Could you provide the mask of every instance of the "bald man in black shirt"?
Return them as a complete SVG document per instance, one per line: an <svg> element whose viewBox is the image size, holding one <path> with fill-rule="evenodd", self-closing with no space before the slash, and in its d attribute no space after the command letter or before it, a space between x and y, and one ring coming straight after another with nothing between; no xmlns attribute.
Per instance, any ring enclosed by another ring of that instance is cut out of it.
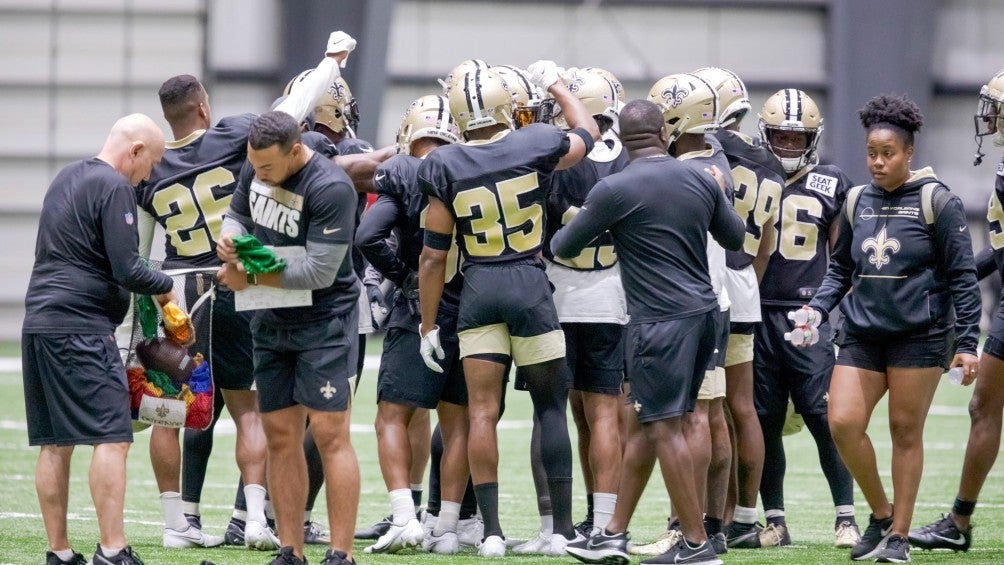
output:
<svg viewBox="0 0 1004 565"><path fill-rule="evenodd" d="M622 172L604 178L590 191L579 214L553 237L550 248L556 257L574 257L599 234L609 229L621 264L622 276L631 321L627 327L627 372L632 384L631 399L647 440L646 446L628 444L622 469L621 491L631 473L632 457L640 449L654 448L659 459L666 487L679 513L684 539L654 562L719 563L705 533L692 470L693 465L683 430L683 416L694 408L697 394L715 347L717 302L711 283L706 253L707 231L726 249L739 250L745 233L743 223L724 194L724 178L720 170L679 161L667 155L668 138L660 109L651 102L639 100L628 103L620 114L621 137L632 161ZM635 501L619 496L616 511L609 525L584 542L569 544L567 552L586 563L627 563L627 526Z"/></svg>

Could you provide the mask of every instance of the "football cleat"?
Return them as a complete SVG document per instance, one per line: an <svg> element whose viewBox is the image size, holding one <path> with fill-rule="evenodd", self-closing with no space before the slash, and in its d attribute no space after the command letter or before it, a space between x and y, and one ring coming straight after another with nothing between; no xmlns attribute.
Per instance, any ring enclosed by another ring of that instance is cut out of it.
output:
<svg viewBox="0 0 1004 565"><path fill-rule="evenodd" d="M478 548L478 555L482 557L492 558L497 557L505 557L507 548L505 541L501 536L493 535L488 537L482 542Z"/></svg>
<svg viewBox="0 0 1004 565"><path fill-rule="evenodd" d="M585 563L594 563L606 565L624 565L630 561L627 551L628 537L627 533L619 533L611 534L601 529L588 538L566 544L566 553Z"/></svg>
<svg viewBox="0 0 1004 565"><path fill-rule="evenodd" d="M539 531L535 537L527 541L517 545L512 548L513 553L520 554L546 554L551 544L552 535ZM564 556L564 550L559 554Z"/></svg>
<svg viewBox="0 0 1004 565"><path fill-rule="evenodd" d="M223 537L206 534L200 529L190 524L186 530L180 531L168 528L163 529L162 542L164 548L185 548L204 547L209 548L218 546L224 543Z"/></svg>
<svg viewBox="0 0 1004 565"><path fill-rule="evenodd" d="M744 549L761 547L760 538L760 534L763 528L760 524L744 524L733 521L729 526L726 533L727 546L730 548Z"/></svg>
<svg viewBox="0 0 1004 565"><path fill-rule="evenodd" d="M766 527L760 532L759 539L762 547L774 547L787 546L791 544L790 534L785 523L768 523Z"/></svg>
<svg viewBox="0 0 1004 565"><path fill-rule="evenodd" d="M477 547L484 536L484 523L477 515L471 518L458 520L457 531L458 539L462 547Z"/></svg>
<svg viewBox="0 0 1004 565"><path fill-rule="evenodd" d="M99 544L97 544L95 552L91 560L91 564L96 565L144 565L142 559L132 550L131 546L127 546L120 551L117 555L110 557L105 556Z"/></svg>
<svg viewBox="0 0 1004 565"><path fill-rule="evenodd" d="M403 525L392 524L386 533L379 538L376 543L363 549L367 553L395 553L403 549L416 547L423 542L424 532L418 520L413 518Z"/></svg>
<svg viewBox="0 0 1004 565"><path fill-rule="evenodd" d="M961 551L966 552L970 547L972 539L972 527L964 531L957 526L950 515L942 515L941 519L921 528L909 531L909 540L911 544L924 550L943 549L949 549L956 552Z"/></svg>
<svg viewBox="0 0 1004 565"><path fill-rule="evenodd" d="M330 544L330 534L321 527L321 525L316 522L310 521L306 521L303 526L304 530L304 541L306 544L317 545L326 545Z"/></svg>
<svg viewBox="0 0 1004 565"><path fill-rule="evenodd" d="M847 521L843 521L835 528L835 547L840 548L852 548L860 541L861 535L857 524Z"/></svg>
<svg viewBox="0 0 1004 565"><path fill-rule="evenodd" d="M270 527L266 524L255 521L247 521L244 532L246 548L254 549L264 551L272 551L280 549L280 543L278 538Z"/></svg>
<svg viewBox="0 0 1004 565"><path fill-rule="evenodd" d="M573 538L569 539L560 534L555 533L549 536L549 543L547 547L545 547L543 553L546 555L558 557L563 557L567 555L566 548L570 543L585 541L587 538L576 531Z"/></svg>
<svg viewBox="0 0 1004 565"><path fill-rule="evenodd" d="M55 553L49 550L46 554L46 565L87 565L87 561L82 554L73 552L73 555L69 561L64 561Z"/></svg>
<svg viewBox="0 0 1004 565"><path fill-rule="evenodd" d="M306 558L303 559L296 557L291 546L281 547L272 560L269 565L306 565Z"/></svg>
<svg viewBox="0 0 1004 565"><path fill-rule="evenodd" d="M450 555L459 552L460 548L460 543L456 532L445 532L438 537L431 532L427 534L422 542L422 549L430 553Z"/></svg>
<svg viewBox="0 0 1004 565"><path fill-rule="evenodd" d="M697 546L691 546L689 542L681 536L680 540L666 552L660 555L639 562L644 565L653 564L672 564L685 563L695 565L722 565L722 561L718 558L712 545L708 540Z"/></svg>
<svg viewBox="0 0 1004 565"><path fill-rule="evenodd" d="M392 516L386 516L371 526L361 530L356 530L354 534L354 539L370 539L375 540L387 532L393 522Z"/></svg>
<svg viewBox="0 0 1004 565"><path fill-rule="evenodd" d="M658 539L651 543L643 545L634 545L629 548L629 553L637 555L647 555L654 556L664 553L677 544L682 537L682 534L678 528L673 528L663 533Z"/></svg>
<svg viewBox="0 0 1004 565"><path fill-rule="evenodd" d="M224 536L224 544L230 546L244 546L245 544L244 530L246 526L246 522L237 518L232 517L229 522Z"/></svg>
<svg viewBox="0 0 1004 565"><path fill-rule="evenodd" d="M320 565L356 565L356 560L348 558L346 553L340 550L328 549L325 554L325 556Z"/></svg>

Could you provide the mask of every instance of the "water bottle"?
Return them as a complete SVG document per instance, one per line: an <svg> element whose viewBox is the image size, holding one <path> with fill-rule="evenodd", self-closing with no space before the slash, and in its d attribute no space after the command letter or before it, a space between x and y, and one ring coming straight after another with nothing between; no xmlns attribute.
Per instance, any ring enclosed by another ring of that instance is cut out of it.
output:
<svg viewBox="0 0 1004 565"><path fill-rule="evenodd" d="M792 321L796 327L803 326L819 327L821 323L821 316L819 312L814 309L807 309L803 308L797 310L789 311L787 315L788 319Z"/></svg>
<svg viewBox="0 0 1004 565"><path fill-rule="evenodd" d="M964 368L961 366L957 366L951 368L948 372L948 379L950 383L957 385L961 385L963 381L964 375Z"/></svg>
<svg viewBox="0 0 1004 565"><path fill-rule="evenodd" d="M786 332L783 337L793 345L797 346L806 345L813 345L817 343L819 339L819 331L816 327L810 326L800 326L795 328L790 332Z"/></svg>

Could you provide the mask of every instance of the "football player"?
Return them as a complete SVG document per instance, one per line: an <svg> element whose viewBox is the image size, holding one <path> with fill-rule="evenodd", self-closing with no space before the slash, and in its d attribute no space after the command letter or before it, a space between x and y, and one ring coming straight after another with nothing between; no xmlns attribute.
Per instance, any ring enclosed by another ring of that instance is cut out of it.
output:
<svg viewBox="0 0 1004 565"><path fill-rule="evenodd" d="M823 129L823 118L816 103L804 91L784 88L768 98L759 115L760 140L780 161L786 174L785 185L781 195L776 247L769 258L760 287L763 322L754 328L754 399L764 438L764 467L759 488L767 524L759 536L761 545L789 545L790 535L785 521L783 487L786 465L782 436L790 397L816 443L822 470L828 482L835 508L835 545L842 548L853 547L861 536L854 515L853 482L834 445L827 419L827 393L835 360L833 347L795 348L782 335L793 327L786 313L808 303L825 275L830 251L837 237L839 215L851 182L838 167L818 163L817 149ZM831 324L825 322L819 327L820 339L828 345L832 340Z"/></svg>
<svg viewBox="0 0 1004 565"><path fill-rule="evenodd" d="M419 185L429 199L424 246L419 267L421 316L422 354L429 367L440 370L435 358L443 358L436 321L455 227L465 265L458 331L463 367L469 394L469 459L478 502L484 521L485 536L478 553L486 557L505 556L506 546L498 518L497 445L496 430L505 368L510 359L524 372L536 416L549 433L542 438L542 450L554 511L553 550L575 538L571 515L571 454L565 417L567 390L562 374L564 363L564 340L542 261L537 257L543 243L545 198L554 172L577 164L591 149L600 135L592 116L564 84L553 61L539 61L529 68L533 84L550 93L564 109L571 130L567 133L552 125L532 124L515 131L513 92L495 71L478 69L464 75L449 91L450 108L467 143L445 146L431 153L419 167Z"/></svg>
<svg viewBox="0 0 1004 565"><path fill-rule="evenodd" d="M972 542L971 518L984 483L996 459L1000 443L1004 405L1004 389L1000 386L1004 374L1004 293L1002 293L999 307L993 318L980 361L975 389L969 405L971 427L958 491L950 513L924 527L909 531L909 543L923 549L950 549L954 551L968 551ZM983 155L981 151L983 137L990 136L995 146L1004 146L1004 69L981 87L974 121L976 130L977 152L974 165L980 165ZM1004 158L997 168L994 190L990 194L987 216L990 227L990 247L999 260L1004 241ZM1004 262L998 261L997 270L1004 273Z"/></svg>
<svg viewBox="0 0 1004 565"><path fill-rule="evenodd" d="M716 135L722 146L729 163L735 185L734 205L739 215L747 220L747 236L742 250L726 253L727 267L725 285L731 299L729 340L725 360L726 382L726 399L734 432L736 452L737 507L726 537L730 547L759 547L759 529L755 527L757 498L763 466L763 437L753 400L753 327L761 320L759 282L775 242L774 226L777 222L784 172L777 158L768 150L739 132L741 122L751 108L745 85L737 75L725 69L709 67L694 72L715 88L719 96L720 128Z"/></svg>
<svg viewBox="0 0 1004 565"><path fill-rule="evenodd" d="M251 113L227 118L211 127L211 111L205 88L191 75L180 75L165 82L160 91L161 106L174 134L164 158L138 193L138 204L158 221L167 234L165 268L209 271L184 273L187 303L192 304L212 286L212 275L219 263L215 251L225 211L230 203L240 169L246 159L248 134L255 116ZM205 339L193 347L208 354L219 387L238 428L237 460L242 476L247 507L246 516L237 511L231 524L238 529L245 518L243 532L246 546L267 550L278 549L278 540L265 522L265 441L257 408L257 393L250 388L253 383L249 318L234 311L232 291L220 287L212 303L212 321L205 324L217 328L217 339ZM177 429L155 426L151 432L150 453L165 515L164 547L218 546L224 539L202 533L197 509L186 519L179 488L181 460ZM329 38L328 53L315 74L297 95L288 97L278 109L302 121L328 84L339 74L336 55L352 48L354 39L338 31Z"/></svg>
<svg viewBox="0 0 1004 565"><path fill-rule="evenodd" d="M708 231L726 248L739 249L744 234L743 223L728 201L724 176L717 166L669 157L667 149L689 123L685 120L667 124L661 108L647 99L629 102L620 112L621 136L632 160L622 172L604 178L591 190L579 214L555 235L550 245L555 256L566 259L575 256L605 230L610 230L615 244L631 320L626 329L627 368L631 383L631 398L642 433L631 434L624 456L616 509L610 523L586 540L567 545L566 551L585 563L627 564L628 523L652 468L652 451L658 457L665 485L679 513L683 537L651 563L682 563L721 564L701 522L701 496L695 484L694 448L685 432L684 414L694 410L697 394L714 355L719 307L709 277L706 247ZM714 92L704 83L705 93L711 96L710 105L678 103L695 123L706 120L708 129L715 127ZM706 147L702 134L695 133L696 141L677 146L680 152ZM678 96L687 84L696 88L702 83L696 76L679 76Z"/></svg>
<svg viewBox="0 0 1004 565"><path fill-rule="evenodd" d="M412 452L409 446L408 432L410 421L418 409L437 409L444 446L441 477L441 502L436 525L423 546L429 552L455 554L460 548L457 527L461 503L468 477L466 450L467 432L466 394L455 331L461 283L455 251L436 321L441 330L441 342L451 353L443 362L446 378L423 365L419 351L418 277L417 272L424 234L423 228L427 199L418 189L417 172L422 159L437 147L459 141L459 130L449 111L449 102L444 96L422 96L409 106L398 132L398 143L401 153L379 166L374 178L379 198L364 216L356 237L356 245L371 264L400 289L389 317L377 385L378 410L376 419L379 459L391 501L391 526L366 552L391 553L423 542L424 532L418 520L409 487ZM396 250L388 246L388 239L395 230L398 234Z"/></svg>
<svg viewBox="0 0 1004 565"><path fill-rule="evenodd" d="M554 258L547 245L552 235L578 212L589 190L602 178L619 171L627 164L627 153L611 128L616 119L618 101L615 87L601 75L578 70L566 73L563 78L570 90L585 106L597 124L602 137L587 157L571 168L557 172L547 202L547 223L544 251L549 279L554 286L554 300L565 337L566 357L572 378L569 395L579 440L578 447L586 487L588 511L586 519L575 528L587 537L594 527L603 528L613 514L619 480L621 453L618 421L623 367L622 328L627 321L626 306L612 242L608 233L572 260ZM541 527L536 537L513 548L514 553L549 554L553 520L542 466L535 463L541 455L536 454L532 468L538 493L538 510L541 515ZM563 115L559 110L554 119L555 125L568 129ZM536 419L533 432L536 438L542 432Z"/></svg>

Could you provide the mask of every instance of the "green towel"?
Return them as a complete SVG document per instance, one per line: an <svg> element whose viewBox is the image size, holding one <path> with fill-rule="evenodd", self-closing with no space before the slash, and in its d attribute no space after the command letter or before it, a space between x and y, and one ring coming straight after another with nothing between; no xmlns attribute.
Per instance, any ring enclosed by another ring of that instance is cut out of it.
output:
<svg viewBox="0 0 1004 565"><path fill-rule="evenodd" d="M265 248L255 236L250 235L232 237L239 258L248 274L278 273L283 271L286 265L285 259L278 259L272 251Z"/></svg>

